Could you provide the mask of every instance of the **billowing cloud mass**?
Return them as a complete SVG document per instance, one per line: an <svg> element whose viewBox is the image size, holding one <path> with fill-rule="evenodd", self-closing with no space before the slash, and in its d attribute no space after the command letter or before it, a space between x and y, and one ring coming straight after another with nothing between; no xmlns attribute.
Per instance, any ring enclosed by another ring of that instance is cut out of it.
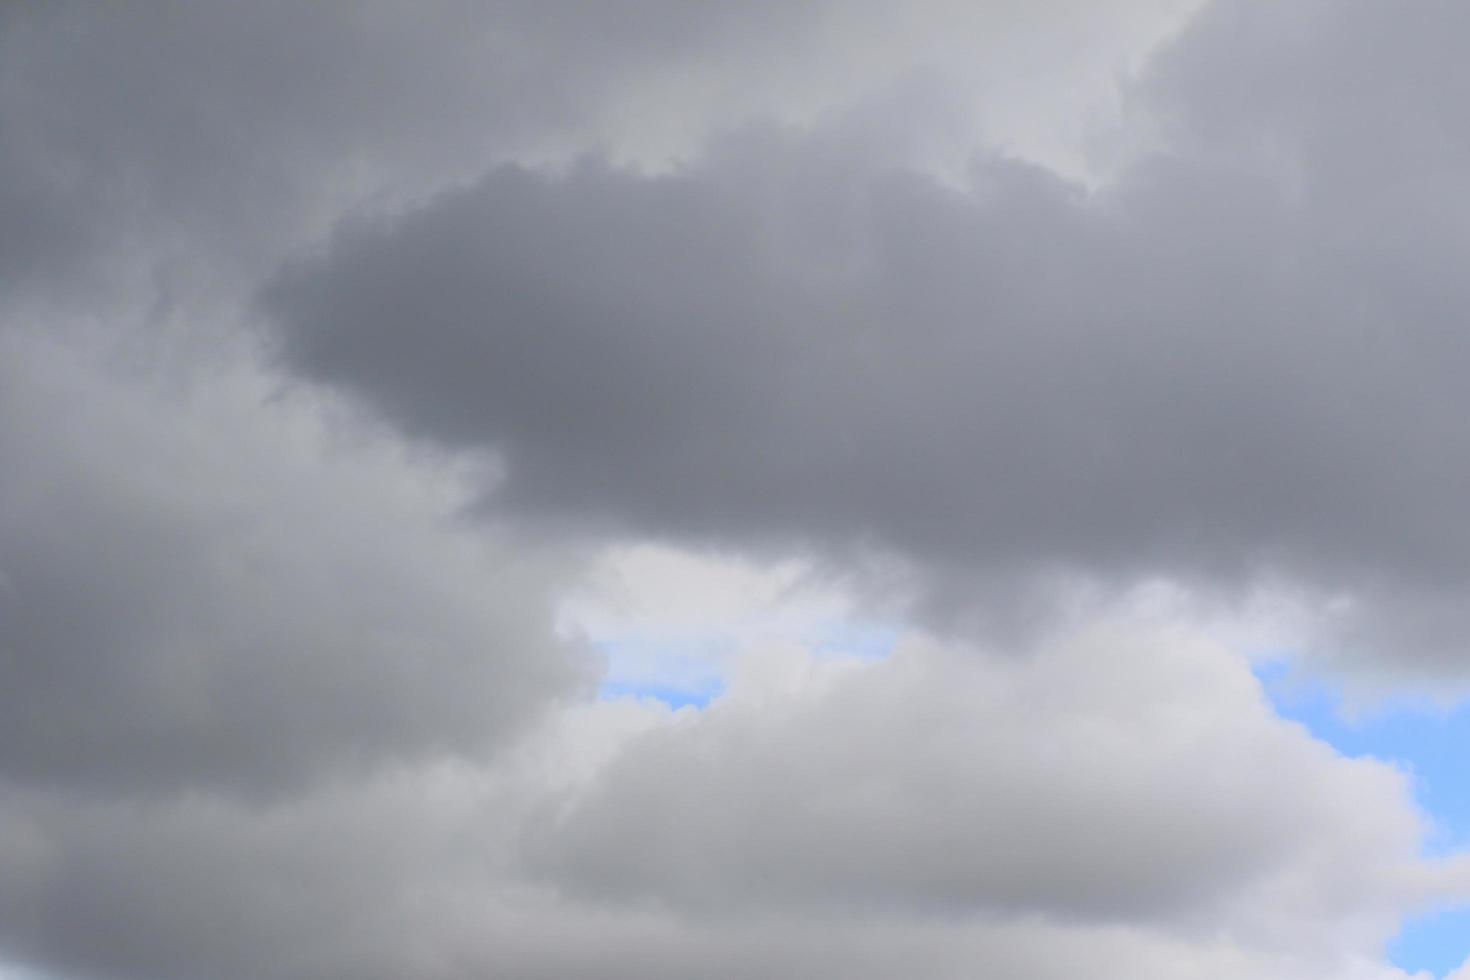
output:
<svg viewBox="0 0 1470 980"><path fill-rule="evenodd" d="M1245 661L1196 637L1120 626L1077 638L1030 661L998 660L920 643L881 663L811 657L799 649L761 648L743 658L729 694L704 712L617 701L579 707L488 765L447 762L321 788L265 807L226 798L179 798L138 806L12 790L11 837L0 864L9 882L3 937L19 952L40 951L63 966L133 976L191 976L207 968L224 977L584 975L680 977L702 961L714 976L787 975L795 969L884 978L907 967L935 977L1021 970L1026 976L1066 977L1087 963L1105 977L1155 970L1187 976L1397 976L1370 964L1402 904L1423 900L1451 868L1415 867L1420 821L1405 793L1404 775L1379 762L1343 759L1296 726L1273 718Z"/></svg>
<svg viewBox="0 0 1470 980"><path fill-rule="evenodd" d="M47 980L916 977L1430 980L1390 946L1413 915L1470 898L1470 862L1424 807L1423 776L1389 754L1346 754L1280 713L1259 677L1266 654L1372 699L1413 689L1452 708L1466 692L1470 537L1465 260L1470 228L1457 183L1470 162L1464 10L1446 0L1135 0L968 3L434 2L423 4L10 4L0 17L0 976Z"/></svg>
<svg viewBox="0 0 1470 980"><path fill-rule="evenodd" d="M776 649L749 657L728 694L705 712L645 736L536 841L535 852L591 894L656 896L687 907L918 906L950 911L1039 911L1064 919L1188 918L1194 904L1220 902L1288 856L1300 860L1309 826L1314 859L1348 872L1363 842L1411 841L1416 828L1405 812L1358 813L1336 843L1319 834L1358 799L1391 799L1397 774L1375 764L1334 759L1330 751L1270 716L1247 665L1188 636L1104 631L1075 638L1028 661L997 663L967 652L906 646L881 665L814 664Z"/></svg>
<svg viewBox="0 0 1470 980"><path fill-rule="evenodd" d="M1365 606L1346 644L1459 664L1464 623L1447 608L1470 580L1470 544L1458 522L1470 455L1464 430L1464 229L1453 204L1468 148L1450 137L1469 76L1452 50L1382 45L1383 32L1406 27L1374 4L1325 5L1307 27L1283 31L1284 14L1229 3L1210 11L1133 85L1134 111L1158 122L1168 138L1092 191L1021 160L978 156L962 188L906 171L885 145L839 124L811 133L742 131L676 173L651 178L590 163L557 177L506 167L417 211L343 228L325 257L291 267L267 289L266 306L281 323L281 358L293 369L357 393L414 434L448 446L496 448L510 460L508 500L527 508L728 543L777 537L833 542L871 541L935 563L1022 575L1064 570L1111 582L1163 575L1231 586L1280 575ZM1460 10L1442 4L1407 25L1440 38L1456 36ZM1367 50L1404 100L1361 91ZM1243 106L1237 71L1271 88ZM1376 616L1388 604L1402 636Z"/></svg>
<svg viewBox="0 0 1470 980"><path fill-rule="evenodd" d="M171 396L141 394L72 350L4 337L0 391L0 554L0 775L22 783L146 793L189 787L268 793L378 762L478 752L590 677L590 665L551 636L553 559L523 548L510 554L483 538L458 539L438 493L395 468L390 452L317 461L324 435L274 407L261 407L241 418L240 406L258 405L263 392L250 377L222 370Z"/></svg>

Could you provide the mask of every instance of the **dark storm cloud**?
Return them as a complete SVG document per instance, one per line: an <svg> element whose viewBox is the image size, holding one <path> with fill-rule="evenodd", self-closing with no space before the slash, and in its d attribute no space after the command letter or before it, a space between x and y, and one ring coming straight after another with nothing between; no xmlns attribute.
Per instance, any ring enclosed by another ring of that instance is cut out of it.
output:
<svg viewBox="0 0 1470 980"><path fill-rule="evenodd" d="M1068 569L1123 580L1152 573L1239 583L1270 572L1352 595L1470 582L1470 533L1460 515L1470 477L1464 373L1470 359L1464 263L1470 224L1457 202L1470 132L1459 116L1470 73L1443 45L1467 16L1457 6L1427 2L1390 14L1370 3L1274 12L1223 3L1159 59L1136 87L1134 115L1153 119L1167 142L1091 194L1028 164L985 158L959 190L896 171L838 134L745 133L672 176L645 177L588 164L561 178L508 168L400 218L345 226L327 257L290 267L266 293L287 367L354 392L416 435L453 447L501 449L511 468L505 498L525 508L704 538L869 539L930 561L995 570Z"/></svg>

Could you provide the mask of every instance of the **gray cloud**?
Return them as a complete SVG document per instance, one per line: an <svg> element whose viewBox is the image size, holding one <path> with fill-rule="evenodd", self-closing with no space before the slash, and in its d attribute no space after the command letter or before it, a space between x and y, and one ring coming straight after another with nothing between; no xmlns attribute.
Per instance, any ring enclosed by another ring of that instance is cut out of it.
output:
<svg viewBox="0 0 1470 980"><path fill-rule="evenodd" d="M784 36L794 43L808 33L820 4L761 2L730 10L725 4L468 2L441 0L406 8L377 0L347 7L283 3L193 3L169 1L129 10L74 3L9 5L0 16L0 211L8 230L0 249L0 273L10 285L47 286L47 302L74 304L93 292L115 306L118 286L189 296L214 283L240 288L353 202L412 200L515 153L555 153L568 139L583 139L611 100L652 73Z"/></svg>
<svg viewBox="0 0 1470 980"><path fill-rule="evenodd" d="M1470 355L1461 329L1465 224L1452 204L1466 156L1455 92L1468 81L1460 60L1436 57L1433 38L1453 37L1458 10L1428 2L1413 16L1382 17L1367 3L1303 8L1294 34L1252 8L1222 3L1158 60L1135 87L1135 114L1156 120L1167 141L1090 194L1026 163L981 157L958 190L910 173L840 126L811 133L745 132L674 175L648 178L589 163L560 178L509 168L400 217L347 224L326 256L291 266L266 293L286 367L357 394L413 434L451 447L500 449L511 467L504 499L527 509L599 519L651 533L722 539L872 540L940 565L1016 575L1057 568L1123 581L1154 574L1231 584L1277 573L1373 603L1391 586L1464 584L1470 576L1470 544L1458 519L1467 481L1462 370ZM1459 657L1454 636L1440 636L1428 654ZM1367 98L1361 78L1394 78Z"/></svg>
<svg viewBox="0 0 1470 980"><path fill-rule="evenodd" d="M53 976L135 980L537 977L1246 977L1405 980L1382 953L1407 911L1447 893L1464 866L1419 858L1422 828L1404 773L1338 755L1270 712L1244 658L1196 638L1122 630L1071 643L1043 584L1057 579L1105 590L1169 576L1209 592L1263 584L1348 600L1323 621L1333 656L1391 674L1458 662L1470 544L1461 525L1464 211L1463 12L1447 3L1216 3L1128 85L1127 165L1091 190L1003 154L981 153L958 183L926 169L972 132L975 94L1046 131L1027 98L1050 85L1013 67L1103 31L1115 9L1075 0L1036 4L617 3L215 4L179 1L126 9L59 2L0 7L0 937L0 954ZM858 666L777 650L746 655L725 696L703 712L589 695L594 663L553 631L557 591L579 581L576 547L603 535L847 559L869 547L920 566L930 601L1041 621L1046 639L1025 658L936 644ZM288 393L236 336L252 295L265 313ZM343 405L342 393L419 444L410 449ZM1083 45L1089 69L1056 85L1085 89L1110 50ZM1174 0L1126 0L1116 13L1145 21ZM667 171L601 162L656 160L704 147ZM818 122L735 124L748 114Z"/></svg>
<svg viewBox="0 0 1470 980"><path fill-rule="evenodd" d="M717 916L736 910L917 908L943 915L1035 913L1065 920L1136 922L1198 916L1218 923L1227 907L1316 848L1309 861L1337 862L1359 847L1413 850L1415 820L1401 811L1360 812L1365 823L1336 840L1322 833L1353 800L1391 800L1396 775L1374 763L1350 764L1272 716L1245 662L1188 636L1100 630L1014 664L915 644L877 665L822 668L790 653L760 665L709 711L635 740L557 819L533 826L530 854L579 892L612 901L652 900Z"/></svg>
<svg viewBox="0 0 1470 980"><path fill-rule="evenodd" d="M839 973L858 977L1012 975L1031 977L1267 976L1402 978L1374 961L1402 910L1417 898L1409 879L1420 832L1403 775L1376 761L1344 759L1267 711L1246 660L1196 638L1120 628L1074 639L1039 658L989 661L946 649L914 648L890 663L833 668L787 650L753 656L727 698L701 717L622 702L588 704L551 716L533 738L491 760L440 762L317 782L300 796L261 804L218 796L88 800L0 781L1 945L12 954L63 972L132 978L418 978L708 975L733 978Z"/></svg>
<svg viewBox="0 0 1470 980"><path fill-rule="evenodd" d="M274 793L334 774L394 761L488 750L586 677L590 666L552 639L550 584L556 564L527 545L497 552L488 541L457 540L433 496L382 452L317 463L324 438L318 428L260 402L267 390L239 370L219 370L191 392L168 396L125 381L71 348L18 338L6 339L0 381L0 586L0 776L24 782L149 793L178 789L226 789Z"/></svg>

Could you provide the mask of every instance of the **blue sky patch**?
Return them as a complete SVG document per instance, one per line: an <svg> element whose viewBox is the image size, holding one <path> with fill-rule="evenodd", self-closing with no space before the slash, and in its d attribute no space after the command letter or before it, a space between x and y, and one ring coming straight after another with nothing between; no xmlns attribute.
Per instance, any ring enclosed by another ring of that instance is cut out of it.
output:
<svg viewBox="0 0 1470 980"><path fill-rule="evenodd" d="M1372 757L1399 764L1412 774L1416 800L1436 825L1426 845L1430 854L1441 855L1465 849L1470 842L1470 776L1466 763L1466 747L1470 745L1470 706L1443 711L1424 703L1394 703L1353 718L1343 713L1341 690L1326 680L1297 672L1282 661L1259 664L1255 672L1279 715L1302 724L1315 736L1349 757ZM1409 972L1425 969L1440 977L1460 966L1470 955L1470 907L1438 910L1409 921L1387 950L1392 963Z"/></svg>
<svg viewBox="0 0 1470 980"><path fill-rule="evenodd" d="M663 702L676 709L688 706L702 709L722 693L725 686L721 681L698 687L664 686L654 684L607 681L603 684L599 691L600 700L615 700L627 698L651 698Z"/></svg>

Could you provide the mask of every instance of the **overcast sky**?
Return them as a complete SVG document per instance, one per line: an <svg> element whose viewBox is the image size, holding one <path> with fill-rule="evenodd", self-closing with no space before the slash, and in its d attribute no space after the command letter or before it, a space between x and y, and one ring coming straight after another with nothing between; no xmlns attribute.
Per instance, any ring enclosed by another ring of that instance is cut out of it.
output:
<svg viewBox="0 0 1470 980"><path fill-rule="evenodd" d="M1470 7L1450 0L561 0L20 2L0 6L0 980L783 980L794 977L1062 980L1470 980L1470 782L1459 753L1470 732L1470 154Z"/></svg>

